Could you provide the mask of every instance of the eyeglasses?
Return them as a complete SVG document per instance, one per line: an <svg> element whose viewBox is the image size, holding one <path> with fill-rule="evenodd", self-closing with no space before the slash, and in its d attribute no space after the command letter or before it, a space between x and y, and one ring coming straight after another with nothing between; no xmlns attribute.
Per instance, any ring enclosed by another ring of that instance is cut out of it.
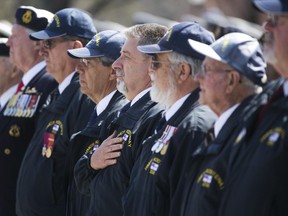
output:
<svg viewBox="0 0 288 216"><path fill-rule="evenodd" d="M67 41L68 41L70 40L64 37L60 38L62 39L51 39L43 40L43 47L46 49L52 49L55 45L57 43L61 43Z"/></svg>
<svg viewBox="0 0 288 216"><path fill-rule="evenodd" d="M267 24L269 24L273 27L277 26L279 21L280 16L281 17L285 17L288 18L288 16L284 14L277 15L273 14L268 14L268 17Z"/></svg>
<svg viewBox="0 0 288 216"><path fill-rule="evenodd" d="M81 63L85 63L84 64L87 68L90 64L91 65L92 62L101 62L101 59L99 58L89 59L85 58L81 58L80 61Z"/></svg>
<svg viewBox="0 0 288 216"><path fill-rule="evenodd" d="M201 67L201 72L197 74L204 76L206 76L211 73L208 73L212 71L219 72L229 72L234 70L232 69L215 69L207 68L207 66L203 65Z"/></svg>
<svg viewBox="0 0 288 216"><path fill-rule="evenodd" d="M152 70L156 70L161 67L162 64L170 64L170 62L166 61L162 61L152 60L150 66L150 67Z"/></svg>
<svg viewBox="0 0 288 216"><path fill-rule="evenodd" d="M268 18L267 23L271 24L271 26L276 26L277 24L278 18L279 17L273 14L268 14Z"/></svg>

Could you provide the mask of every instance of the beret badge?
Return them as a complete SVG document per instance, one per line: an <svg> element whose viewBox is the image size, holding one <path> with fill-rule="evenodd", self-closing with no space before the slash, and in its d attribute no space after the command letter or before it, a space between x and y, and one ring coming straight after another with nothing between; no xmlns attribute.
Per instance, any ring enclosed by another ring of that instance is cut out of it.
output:
<svg viewBox="0 0 288 216"><path fill-rule="evenodd" d="M26 23L27 24L31 22L32 18L32 12L29 10L28 10L23 14L22 19L23 23Z"/></svg>

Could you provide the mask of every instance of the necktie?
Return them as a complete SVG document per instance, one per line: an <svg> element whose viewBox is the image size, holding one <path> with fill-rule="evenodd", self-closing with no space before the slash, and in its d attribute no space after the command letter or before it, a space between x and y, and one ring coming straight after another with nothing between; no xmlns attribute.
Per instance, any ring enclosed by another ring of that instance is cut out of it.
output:
<svg viewBox="0 0 288 216"><path fill-rule="evenodd" d="M18 85L16 92L16 93L20 92L22 88L24 85L24 83L22 81L21 79L21 81Z"/></svg>
<svg viewBox="0 0 288 216"><path fill-rule="evenodd" d="M265 114L273 103L278 99L284 96L283 86L281 85L279 89L273 93L271 97L266 104L261 107L257 118L255 127L257 127L262 120Z"/></svg>
<svg viewBox="0 0 288 216"><path fill-rule="evenodd" d="M131 102L127 103L120 111L120 116L123 112L124 113L130 108L131 104Z"/></svg>
<svg viewBox="0 0 288 216"><path fill-rule="evenodd" d="M59 98L60 93L58 89L58 88L54 90L51 94L51 103L56 100L57 100L58 96Z"/></svg>
<svg viewBox="0 0 288 216"><path fill-rule="evenodd" d="M90 126L94 125L96 121L97 117L96 107L95 107L90 116L89 120L87 124L87 127Z"/></svg>
<svg viewBox="0 0 288 216"><path fill-rule="evenodd" d="M159 132L163 127L167 121L166 120L165 116L163 116L160 120L156 128L156 132Z"/></svg>
<svg viewBox="0 0 288 216"><path fill-rule="evenodd" d="M207 140L210 142L214 140L215 139L214 126L212 126L209 130L208 128L207 135Z"/></svg>
<svg viewBox="0 0 288 216"><path fill-rule="evenodd" d="M206 134L205 139L204 141L206 146L207 146L215 139L214 126L213 124L213 126L209 128Z"/></svg>

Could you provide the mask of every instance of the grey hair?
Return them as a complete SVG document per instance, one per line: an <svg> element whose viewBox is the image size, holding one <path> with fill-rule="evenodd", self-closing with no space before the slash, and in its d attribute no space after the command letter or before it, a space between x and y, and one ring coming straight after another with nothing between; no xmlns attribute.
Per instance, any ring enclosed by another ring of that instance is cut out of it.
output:
<svg viewBox="0 0 288 216"><path fill-rule="evenodd" d="M185 63L189 65L190 65L191 70L190 73L192 80L194 76L201 72L201 66L203 61L202 60L190 57L176 52L170 52L172 53L168 53L168 58L171 63L172 70L175 70L179 63Z"/></svg>
<svg viewBox="0 0 288 216"><path fill-rule="evenodd" d="M241 83L245 88L246 89L251 91L255 93L260 92L258 91L262 88L261 87L255 84L249 79L246 76L242 75L239 73L240 75Z"/></svg>
<svg viewBox="0 0 288 216"><path fill-rule="evenodd" d="M127 29L124 33L127 37L130 37L139 39L138 44L136 45L140 45L155 44L156 43L163 37L167 30L167 27L154 23L144 23L146 24L141 24L135 25Z"/></svg>

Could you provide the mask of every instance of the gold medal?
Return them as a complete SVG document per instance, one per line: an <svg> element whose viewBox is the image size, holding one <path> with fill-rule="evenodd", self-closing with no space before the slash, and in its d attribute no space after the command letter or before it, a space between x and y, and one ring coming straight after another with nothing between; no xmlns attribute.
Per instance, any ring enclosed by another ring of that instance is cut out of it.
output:
<svg viewBox="0 0 288 216"><path fill-rule="evenodd" d="M51 147L50 149L49 147L46 151L46 157L49 158L51 157L52 153Z"/></svg>

